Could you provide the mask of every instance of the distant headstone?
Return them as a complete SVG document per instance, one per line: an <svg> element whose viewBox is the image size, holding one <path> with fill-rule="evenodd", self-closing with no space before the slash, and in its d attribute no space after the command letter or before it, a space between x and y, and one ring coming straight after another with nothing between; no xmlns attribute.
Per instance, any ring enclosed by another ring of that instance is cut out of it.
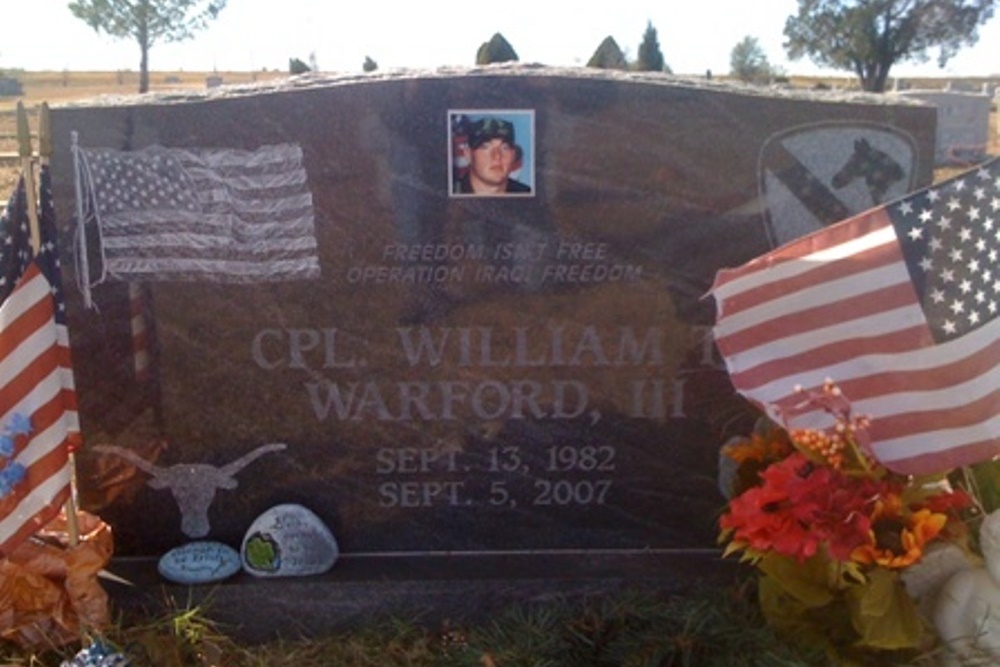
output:
<svg viewBox="0 0 1000 667"><path fill-rule="evenodd" d="M242 542L241 556L244 569L251 574L261 577L307 576L322 574L331 569L339 556L338 544L330 531L318 516L307 508L296 504L284 504L272 508L265 512L252 523Z"/></svg>
<svg viewBox="0 0 1000 667"><path fill-rule="evenodd" d="M19 96L23 94L23 88L21 82L17 79L12 77L0 76L0 97L6 97Z"/></svg>
<svg viewBox="0 0 1000 667"><path fill-rule="evenodd" d="M287 502L307 507L334 533L344 556L378 571L412 559L477 561L510 557L533 565L557 553L574 562L606 556L640 559L715 552L720 495L716 484L718 447L733 435L749 433L757 413L735 394L710 338L715 306L705 296L719 268L738 266L788 238L838 221L932 180L936 109L887 96L823 91L772 90L588 68L497 65L467 70L305 78L219 91L107 101L52 110L53 137L77 135L99 208L80 245L91 248L88 277L64 244L66 283L93 282L93 310L69 287L69 323L85 438L125 449L150 451L149 442L168 443L144 457L157 470L222 468L267 442L288 444L245 468L194 509L145 484L150 476L113 475L95 447L80 452L81 494L114 528L120 554L160 554L202 530L231 545L248 536L243 555L261 575L298 559L257 516ZM57 145L51 163L60 221L74 220L75 171L69 144ZM141 343L151 362L137 372Z"/></svg>
<svg viewBox="0 0 1000 667"><path fill-rule="evenodd" d="M989 142L989 124L991 101L990 95L961 92L954 92L946 88L946 91L918 90L909 90L897 93L901 96L921 100L934 105L937 109L937 128L935 152L935 164L939 166L974 163L980 161L985 157Z"/></svg>
<svg viewBox="0 0 1000 667"><path fill-rule="evenodd" d="M239 553L228 545L213 541L198 541L185 544L170 550L159 559L158 572L165 578L173 582L186 585L195 585L222 581L240 571L242 565Z"/></svg>

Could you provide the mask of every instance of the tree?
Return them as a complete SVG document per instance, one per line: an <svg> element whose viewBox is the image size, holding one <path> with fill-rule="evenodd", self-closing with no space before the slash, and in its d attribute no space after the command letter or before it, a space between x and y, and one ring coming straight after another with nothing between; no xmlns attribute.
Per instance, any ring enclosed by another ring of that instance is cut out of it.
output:
<svg viewBox="0 0 1000 667"><path fill-rule="evenodd" d="M289 65L288 69L290 74L295 75L303 74L312 71L309 65L308 65L298 57L289 58Z"/></svg>
<svg viewBox="0 0 1000 667"><path fill-rule="evenodd" d="M659 72L666 71L665 62L658 42L657 31L649 21L642 40L639 46L636 64L636 69L640 71L654 71Z"/></svg>
<svg viewBox="0 0 1000 667"><path fill-rule="evenodd" d="M606 69L625 70L629 67L624 55L616 41L611 36L607 36L602 42L587 63L587 67Z"/></svg>
<svg viewBox="0 0 1000 667"><path fill-rule="evenodd" d="M205 28L210 20L216 18L228 0L73 0L68 6L73 15L86 23L98 33L103 32L115 38L132 38L138 43L140 50L140 73L139 92L147 92L149 88L149 50L159 41L170 42L187 40L197 31Z"/></svg>
<svg viewBox="0 0 1000 667"><path fill-rule="evenodd" d="M369 56L366 56L363 65L363 71L367 73L373 72L378 69L378 65L376 61Z"/></svg>
<svg viewBox="0 0 1000 667"><path fill-rule="evenodd" d="M489 41L484 43L479 47L476 58L476 64L481 65L520 60L514 49L500 33L495 33Z"/></svg>
<svg viewBox="0 0 1000 667"><path fill-rule="evenodd" d="M745 82L752 83L759 83L769 81L774 71L757 39L747 35L733 47L730 56L730 74Z"/></svg>
<svg viewBox="0 0 1000 667"><path fill-rule="evenodd" d="M787 18L784 31L786 52L792 60L807 56L817 65L855 72L864 91L884 92L890 69L895 63L909 60L923 62L928 60L930 52L936 52L938 63L942 68L962 47L975 44L978 39L978 27L992 17L996 0L798 0L798 13Z"/></svg>

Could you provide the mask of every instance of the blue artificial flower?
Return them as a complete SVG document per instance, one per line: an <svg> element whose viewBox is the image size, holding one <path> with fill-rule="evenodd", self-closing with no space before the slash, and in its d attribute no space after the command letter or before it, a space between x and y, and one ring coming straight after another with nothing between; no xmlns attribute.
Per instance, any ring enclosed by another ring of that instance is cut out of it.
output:
<svg viewBox="0 0 1000 667"><path fill-rule="evenodd" d="M81 650L72 660L61 663L61 667L131 667L128 658L108 645L98 640L89 646Z"/></svg>
<svg viewBox="0 0 1000 667"><path fill-rule="evenodd" d="M15 439L17 436L30 434L32 427L31 418L21 413L15 413L4 427L2 435L0 435L0 456L7 458L13 457L15 444Z"/></svg>
<svg viewBox="0 0 1000 667"><path fill-rule="evenodd" d="M32 429L32 425L30 417L21 413L15 413L11 418L10 423L6 426L6 431L15 435L26 435L30 433Z"/></svg>
<svg viewBox="0 0 1000 667"><path fill-rule="evenodd" d="M0 499L10 494L19 483L24 480L26 474L26 470L23 465L15 462L8 465L0 471Z"/></svg>

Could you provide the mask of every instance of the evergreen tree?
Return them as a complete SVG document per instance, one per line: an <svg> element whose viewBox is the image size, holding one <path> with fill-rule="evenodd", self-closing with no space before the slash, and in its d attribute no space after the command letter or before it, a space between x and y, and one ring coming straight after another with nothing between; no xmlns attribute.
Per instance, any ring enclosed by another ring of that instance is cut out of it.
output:
<svg viewBox="0 0 1000 667"><path fill-rule="evenodd" d="M747 36L733 47L730 56L730 74L735 77L745 82L752 83L765 83L769 81L774 72L765 53L756 38Z"/></svg>
<svg viewBox="0 0 1000 667"><path fill-rule="evenodd" d="M298 58L289 58L289 74L296 75L306 73L311 71L309 66L305 62Z"/></svg>
<svg viewBox="0 0 1000 667"><path fill-rule="evenodd" d="M378 66L377 62L370 57L371 56L366 56L363 65L363 72L369 73L377 70Z"/></svg>
<svg viewBox="0 0 1000 667"><path fill-rule="evenodd" d="M665 61L658 42L657 31L649 21L642 40L639 46L636 64L636 69L640 71L650 71L661 72L665 70Z"/></svg>
<svg viewBox="0 0 1000 667"><path fill-rule="evenodd" d="M495 33L489 41L484 43L479 47L476 58L476 64L479 65L512 61L518 61L519 57L507 40L499 33Z"/></svg>
<svg viewBox="0 0 1000 667"><path fill-rule="evenodd" d="M113 37L135 39L140 49L140 73L139 92L147 92L149 88L149 51L158 40L167 42L187 40L198 30L202 29L225 7L227 0L75 0L67 6L74 16L82 20L97 32L104 32Z"/></svg>
<svg viewBox="0 0 1000 667"><path fill-rule="evenodd" d="M587 63L587 67L606 69L625 70L628 68L628 63L623 53L615 40L611 36L607 36L602 42Z"/></svg>

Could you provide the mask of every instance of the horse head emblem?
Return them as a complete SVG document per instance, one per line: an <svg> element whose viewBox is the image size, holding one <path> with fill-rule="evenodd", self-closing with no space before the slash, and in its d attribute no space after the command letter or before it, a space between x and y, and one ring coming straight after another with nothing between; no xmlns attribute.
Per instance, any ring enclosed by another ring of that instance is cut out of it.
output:
<svg viewBox="0 0 1000 667"><path fill-rule="evenodd" d="M831 184L836 189L842 189L857 179L862 178L871 195L874 204L882 203L885 193L891 186L905 177L904 169L894 158L887 153L872 147L868 140L863 138L855 140L854 149L847 161L832 177Z"/></svg>

